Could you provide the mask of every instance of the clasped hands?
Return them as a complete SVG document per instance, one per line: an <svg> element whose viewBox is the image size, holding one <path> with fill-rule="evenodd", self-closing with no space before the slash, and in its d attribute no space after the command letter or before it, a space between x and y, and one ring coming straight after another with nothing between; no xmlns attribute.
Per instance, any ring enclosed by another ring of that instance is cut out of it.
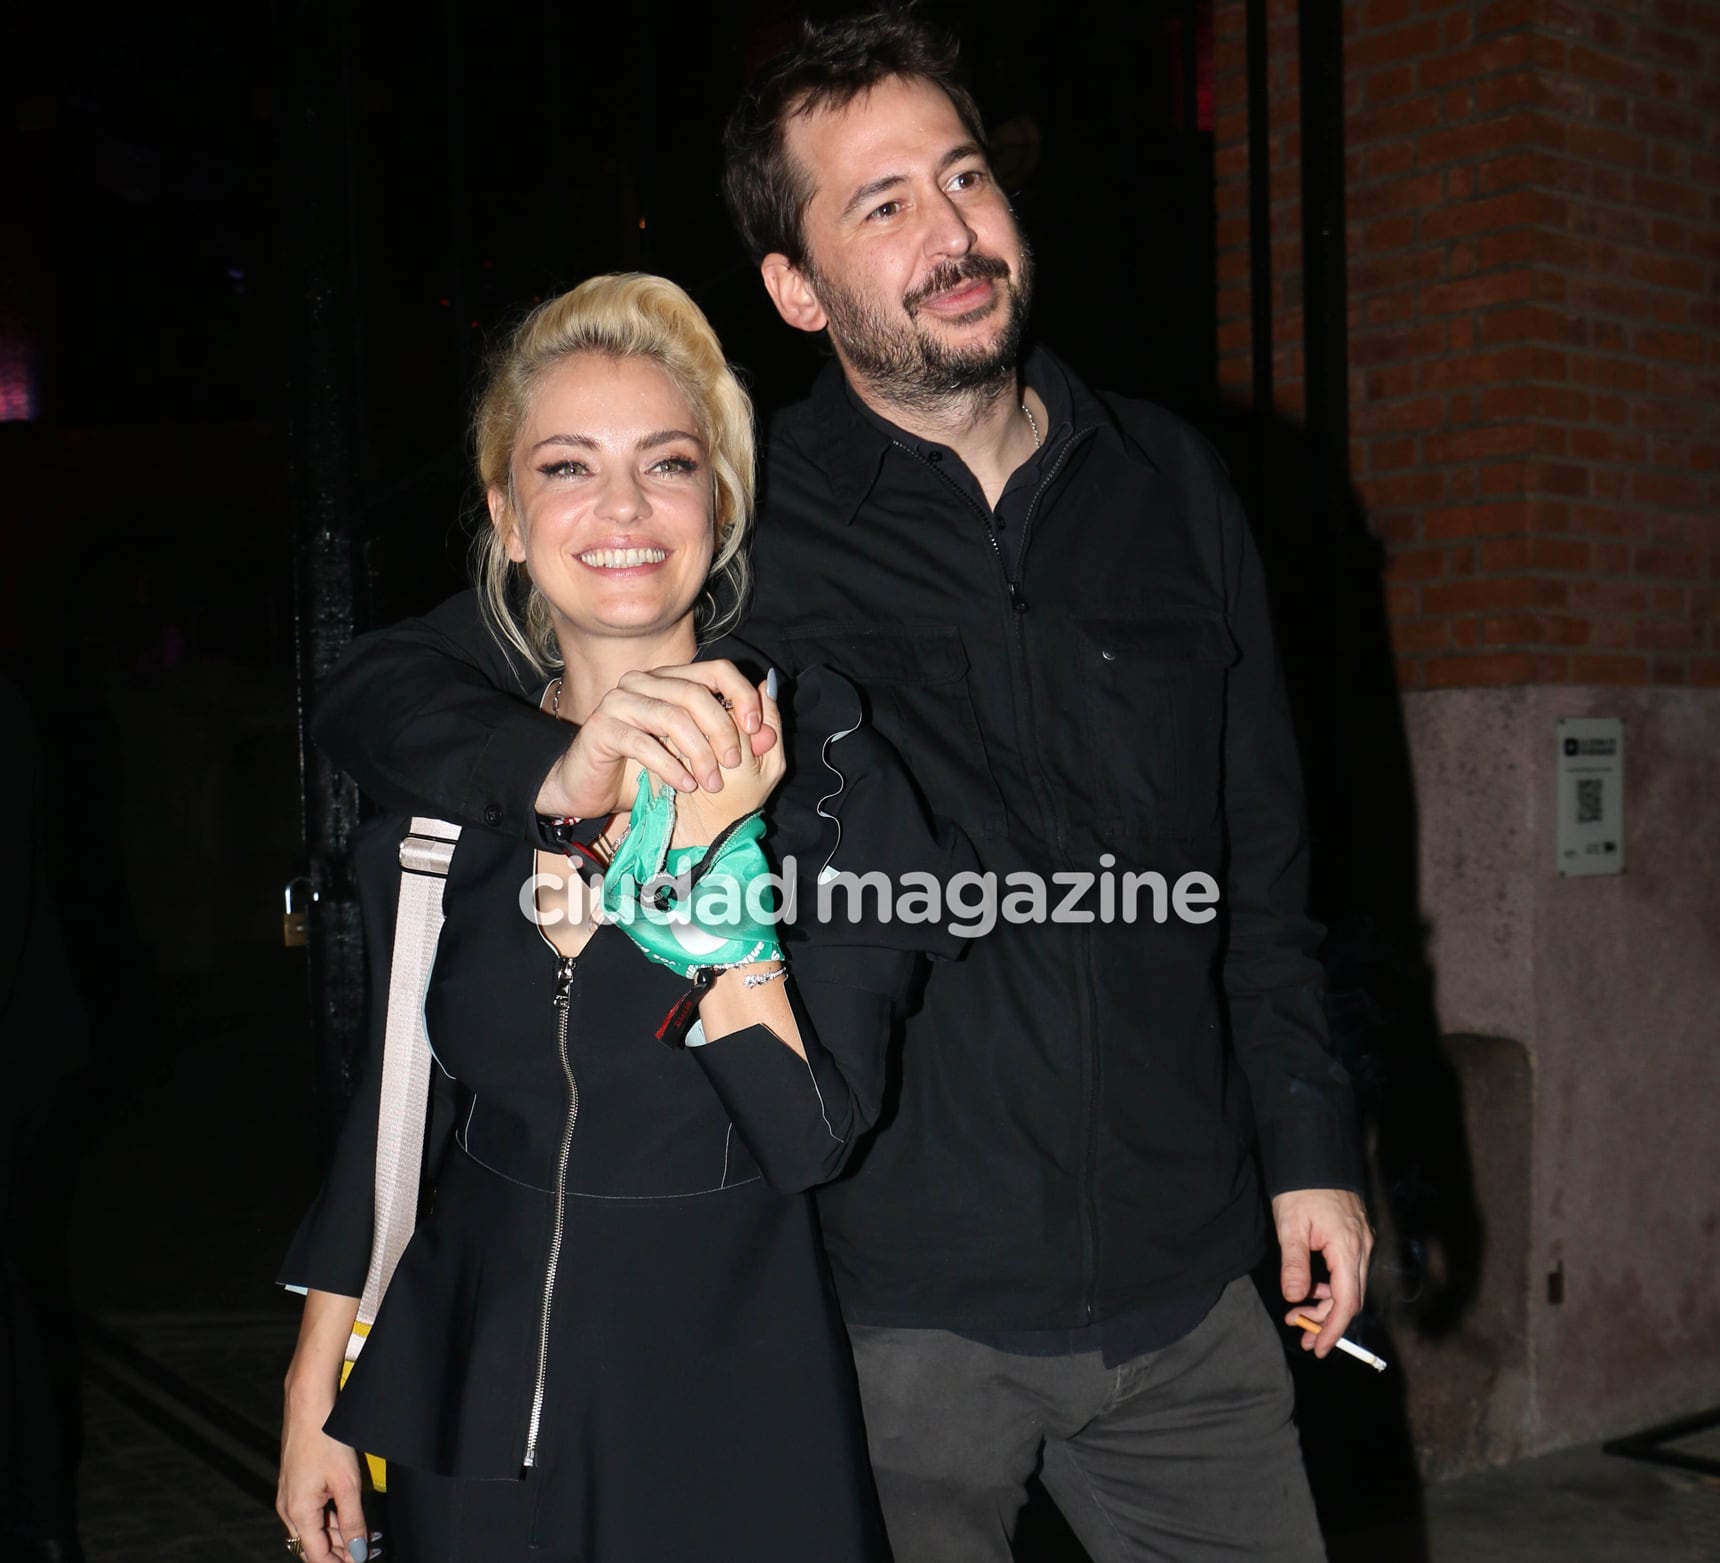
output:
<svg viewBox="0 0 1720 1563"><path fill-rule="evenodd" d="M631 809L640 769L677 792L676 845L710 841L719 829L760 807L781 778L786 765L780 711L765 682L755 686L730 661L716 660L626 673L580 726L563 758L547 774L533 805L540 815L586 819Z"/></svg>

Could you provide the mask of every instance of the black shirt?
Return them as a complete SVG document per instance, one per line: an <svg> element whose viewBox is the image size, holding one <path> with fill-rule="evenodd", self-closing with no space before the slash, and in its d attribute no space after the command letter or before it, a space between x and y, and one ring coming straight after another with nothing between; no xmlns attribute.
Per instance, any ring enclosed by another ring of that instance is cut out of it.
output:
<svg viewBox="0 0 1720 1563"><path fill-rule="evenodd" d="M1057 455L1073 434L1071 393L1068 379L1055 359L1038 354L1030 362L1024 380L1045 405L1047 426L1033 452L1011 475L995 507L988 507L980 482L952 448L901 429L873 409L844 381L849 400L872 426L937 468L940 476L960 490L988 518L992 538L1011 581L1019 579L1020 558L1034 499ZM1074 1328L998 1331L959 1330L964 1337L1006 1352L1037 1357L1099 1352L1110 1367L1175 1343L1195 1327L1216 1302L1223 1285L1207 1282L1122 1314Z"/></svg>

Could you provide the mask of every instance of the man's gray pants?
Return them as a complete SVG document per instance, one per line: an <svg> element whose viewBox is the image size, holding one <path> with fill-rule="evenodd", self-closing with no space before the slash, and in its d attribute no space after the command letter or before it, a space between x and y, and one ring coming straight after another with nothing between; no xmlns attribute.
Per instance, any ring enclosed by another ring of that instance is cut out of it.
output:
<svg viewBox="0 0 1720 1563"><path fill-rule="evenodd" d="M1325 1556L1294 1425L1292 1384L1277 1333L1246 1276L1230 1284L1200 1325L1176 1343L1108 1369L1097 1352L1058 1357L1013 1355L941 1330L850 1326L876 1478L896 1563L1007 1563L1028 1480L1036 1473L1095 1563L1203 1563L1207 1560L1270 1559L1278 1563L1319 1563Z"/></svg>

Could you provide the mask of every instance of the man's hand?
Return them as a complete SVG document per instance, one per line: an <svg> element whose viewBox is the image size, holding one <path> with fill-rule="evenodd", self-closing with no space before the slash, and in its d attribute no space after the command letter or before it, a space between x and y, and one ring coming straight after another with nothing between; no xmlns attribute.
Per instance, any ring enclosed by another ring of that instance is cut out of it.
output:
<svg viewBox="0 0 1720 1563"><path fill-rule="evenodd" d="M554 817L590 818L630 808L641 765L663 784L685 793L723 790L722 772L765 753L779 741L776 732L764 722L760 693L730 661L713 661L627 673L582 724L562 760L549 772L533 804L538 813Z"/></svg>
<svg viewBox="0 0 1720 1563"><path fill-rule="evenodd" d="M1318 1335L1304 1335L1301 1344L1323 1358L1332 1350L1360 1308L1364 1297L1368 1267L1374 1239L1361 1198L1347 1190L1309 1189L1285 1192L1273 1198L1272 1207L1281 1253L1281 1288L1286 1301L1296 1305L1286 1315L1287 1324L1298 1313L1319 1321L1323 1325ZM1331 1280L1312 1287L1311 1255L1314 1251L1323 1254Z"/></svg>

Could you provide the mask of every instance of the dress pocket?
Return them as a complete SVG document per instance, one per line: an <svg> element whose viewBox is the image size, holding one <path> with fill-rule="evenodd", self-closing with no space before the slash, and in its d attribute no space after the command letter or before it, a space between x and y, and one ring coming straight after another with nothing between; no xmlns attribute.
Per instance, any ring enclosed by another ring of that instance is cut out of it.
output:
<svg viewBox="0 0 1720 1563"><path fill-rule="evenodd" d="M1100 829L1112 835L1183 838L1199 833L1214 821L1221 795L1227 669L1237 660L1236 648L1222 615L1191 611L1143 616L1092 618L1080 620L1077 653L1091 755L1098 770L1093 788L1101 806Z"/></svg>
<svg viewBox="0 0 1720 1563"><path fill-rule="evenodd" d="M894 746L933 811L958 822L970 837L1001 834L1005 826L1002 797L989 761L968 684L969 661L959 630L953 625L925 623L871 627L831 623L795 627L782 635L795 667L824 664L847 677L861 690L875 728Z"/></svg>

